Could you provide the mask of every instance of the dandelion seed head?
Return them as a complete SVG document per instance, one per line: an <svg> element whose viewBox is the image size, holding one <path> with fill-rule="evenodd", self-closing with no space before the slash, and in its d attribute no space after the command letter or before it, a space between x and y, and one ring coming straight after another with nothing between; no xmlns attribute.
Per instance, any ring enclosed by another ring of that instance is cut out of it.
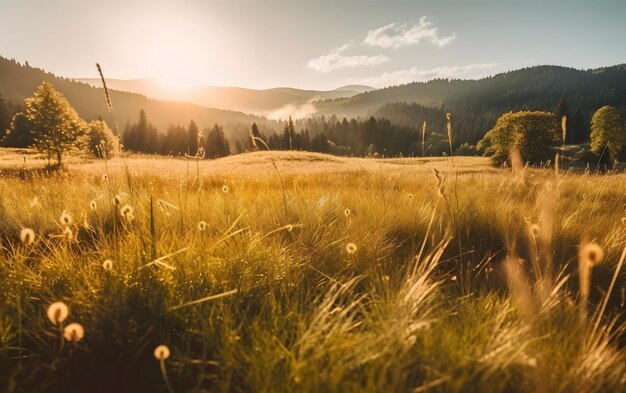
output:
<svg viewBox="0 0 626 393"><path fill-rule="evenodd" d="M227 193L229 192L229 187L226 185L225 184L222 188L222 192Z"/></svg>
<svg viewBox="0 0 626 393"><path fill-rule="evenodd" d="M120 205L122 203L126 196L126 194L122 193L118 193L120 194L116 194L114 198L114 201L116 205Z"/></svg>
<svg viewBox="0 0 626 393"><path fill-rule="evenodd" d="M111 271L113 268L113 261L109 259L108 259L104 261L102 265L103 269L107 271Z"/></svg>
<svg viewBox="0 0 626 393"><path fill-rule="evenodd" d="M128 221L132 221L134 218L134 211L133 207L127 204L127 205L122 206L120 209L120 214L124 219Z"/></svg>
<svg viewBox="0 0 626 393"><path fill-rule="evenodd" d="M410 200L411 200L415 197L414 196L412 193L408 193L410 194L407 194L407 198Z"/></svg>
<svg viewBox="0 0 626 393"><path fill-rule="evenodd" d="M84 336L84 329L82 325L78 323L70 323L64 328L63 335L65 339L69 342L77 342L81 341Z"/></svg>
<svg viewBox="0 0 626 393"><path fill-rule="evenodd" d="M62 236L64 240L71 241L74 237L74 235L72 229L68 226L66 226L63 231L61 236Z"/></svg>
<svg viewBox="0 0 626 393"><path fill-rule="evenodd" d="M204 221L199 221L197 225L199 231L205 231L207 228L207 223Z"/></svg>
<svg viewBox="0 0 626 393"><path fill-rule="evenodd" d="M356 244L352 243L348 243L346 246L346 251L351 255L357 252L357 248Z"/></svg>
<svg viewBox="0 0 626 393"><path fill-rule="evenodd" d="M67 317L69 313L68 307L61 301L50 304L47 310L47 316L50 321L55 325L63 322Z"/></svg>
<svg viewBox="0 0 626 393"><path fill-rule="evenodd" d="M540 227L536 224L532 224L530 227L530 231L533 237L538 237L540 234Z"/></svg>
<svg viewBox="0 0 626 393"><path fill-rule="evenodd" d="M581 259L586 262L590 266L594 266L598 264L602 261L604 256L604 252L602 248L598 244L594 243L587 243L581 248L580 253Z"/></svg>
<svg viewBox="0 0 626 393"><path fill-rule="evenodd" d="M29 228L23 228L20 233L20 239L23 245L28 246L29 246L34 242L35 238L35 234L33 230Z"/></svg>
<svg viewBox="0 0 626 393"><path fill-rule="evenodd" d="M347 207L344 211L344 215L347 217L351 215L351 210L348 208Z"/></svg>
<svg viewBox="0 0 626 393"><path fill-rule="evenodd" d="M170 350L169 349L166 345L162 344L158 346L157 346L154 351L154 356L156 359L160 361L164 361L165 359L169 358L170 354Z"/></svg>
<svg viewBox="0 0 626 393"><path fill-rule="evenodd" d="M59 219L61 225L69 225L73 222L73 218L71 214L65 210L64 210L61 215Z"/></svg>

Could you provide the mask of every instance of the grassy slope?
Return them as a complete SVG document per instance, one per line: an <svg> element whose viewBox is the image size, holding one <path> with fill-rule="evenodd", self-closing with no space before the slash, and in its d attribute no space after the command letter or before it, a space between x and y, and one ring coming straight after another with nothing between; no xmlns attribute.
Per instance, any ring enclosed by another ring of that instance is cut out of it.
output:
<svg viewBox="0 0 626 393"><path fill-rule="evenodd" d="M605 331L607 321L595 332L579 319L576 295L576 252L581 237L593 239L605 249L606 262L593 270L592 299L596 303L607 287L626 238L622 217L626 196L624 175L555 175L545 170L528 171L523 178L489 168L484 160L468 158L427 160L374 160L341 158L307 153L271 152L200 162L198 179L195 165L179 159L127 158L128 177L118 161L109 162L109 179L103 161L74 162L68 174L19 180L6 162L0 184L0 371L2 391L167 391L152 351L158 343L168 344L173 354L164 364L174 390L233 391L545 391L624 391L625 352ZM59 348L58 330L44 317L47 305L60 299L70 307L69 321L85 325L85 340ZM572 275L565 286L548 295L532 285L532 253L553 258L556 270ZM516 280L509 295L502 261L506 253L519 256L527 278ZM59 217L64 209L75 217L70 228L78 240L62 240ZM620 312L624 289L622 278L613 293L605 318ZM113 201L114 194L134 209L135 220L123 221ZM29 248L18 243L21 227L34 228L38 238ZM553 215L548 237L530 238L528 221L546 229ZM236 289L236 294L174 309L185 303ZM114 260L110 273L101 268L106 258ZM444 185L439 187L432 168L440 170ZM183 250L155 265L153 259ZM357 245L354 255L345 251L348 242ZM151 231L150 197L155 203ZM41 165L29 156L26 165ZM207 222L205 231L197 228L200 221Z"/></svg>

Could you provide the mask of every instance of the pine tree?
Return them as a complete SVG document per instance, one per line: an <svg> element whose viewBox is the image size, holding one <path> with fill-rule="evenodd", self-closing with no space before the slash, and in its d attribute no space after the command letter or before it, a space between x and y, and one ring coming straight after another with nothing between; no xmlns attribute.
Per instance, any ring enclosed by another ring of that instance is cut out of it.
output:
<svg viewBox="0 0 626 393"><path fill-rule="evenodd" d="M187 154L194 156L197 154L198 148L200 145L201 134L195 122L192 120L189 125L187 129L187 148L188 150Z"/></svg>
<svg viewBox="0 0 626 393"><path fill-rule="evenodd" d="M285 124L283 131L283 139L282 148L285 150L293 150L293 141L295 134L295 127L292 119L291 116L290 116L288 121Z"/></svg>

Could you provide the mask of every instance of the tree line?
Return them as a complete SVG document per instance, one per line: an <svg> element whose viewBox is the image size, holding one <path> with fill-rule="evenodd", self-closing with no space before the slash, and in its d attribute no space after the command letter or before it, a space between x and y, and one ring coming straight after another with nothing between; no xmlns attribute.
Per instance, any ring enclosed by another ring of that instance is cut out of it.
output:
<svg viewBox="0 0 626 393"><path fill-rule="evenodd" d="M125 149L142 153L209 158L223 157L231 154L257 150L299 150L351 156L391 157L457 155L491 155L497 165L507 161L510 149L514 147L520 150L525 161L532 163L544 162L552 157L556 147L574 139L590 142L589 148L582 148L583 153L589 152L605 159L622 160L626 157L626 128L618 110L611 106L604 106L595 112L588 128L582 125L577 116L569 117L565 100L561 100L553 112L541 111L527 111L509 112L499 117L493 126L476 145L471 145L458 136L464 122L453 114L411 103L412 112L419 117L407 117L406 126L399 125L384 117L371 116L365 119L340 119L335 116L310 118L294 121L291 117L283 123L283 130L278 132L270 128L263 130L255 123L251 125L247 134L227 137L222 126L218 124L201 131L193 119L187 126L171 125L162 133L149 121L145 111L141 109L136 122L127 124L120 136L116 136L101 118L88 123L81 118L65 98L49 83L43 82L33 96L25 100L24 107L11 117L9 106L0 98L0 126L8 128L2 140L3 146L22 147L32 146L47 154L49 161L54 158L59 166L66 152L82 150L91 152L95 156L113 156L121 144ZM389 104L380 111L390 113L406 104ZM584 128L584 137L575 133ZM562 118L567 119L567 131L565 123L560 124ZM558 131L563 128L562 137Z"/></svg>

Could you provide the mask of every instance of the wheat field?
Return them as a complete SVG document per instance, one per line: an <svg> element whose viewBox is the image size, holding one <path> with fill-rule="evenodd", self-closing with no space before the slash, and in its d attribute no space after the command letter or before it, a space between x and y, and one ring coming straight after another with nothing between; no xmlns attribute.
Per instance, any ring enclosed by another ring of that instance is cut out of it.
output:
<svg viewBox="0 0 626 393"><path fill-rule="evenodd" d="M127 392L151 391L176 392L607 392L626 391L626 352L623 339L625 288L622 266L626 236L626 176L618 173L559 172L549 169L492 168L484 158L388 159L343 158L299 152L256 152L214 160L132 156L104 161L74 158L63 173L48 174L36 169L42 167L42 159L28 150L2 150L0 166L0 391Z"/></svg>

